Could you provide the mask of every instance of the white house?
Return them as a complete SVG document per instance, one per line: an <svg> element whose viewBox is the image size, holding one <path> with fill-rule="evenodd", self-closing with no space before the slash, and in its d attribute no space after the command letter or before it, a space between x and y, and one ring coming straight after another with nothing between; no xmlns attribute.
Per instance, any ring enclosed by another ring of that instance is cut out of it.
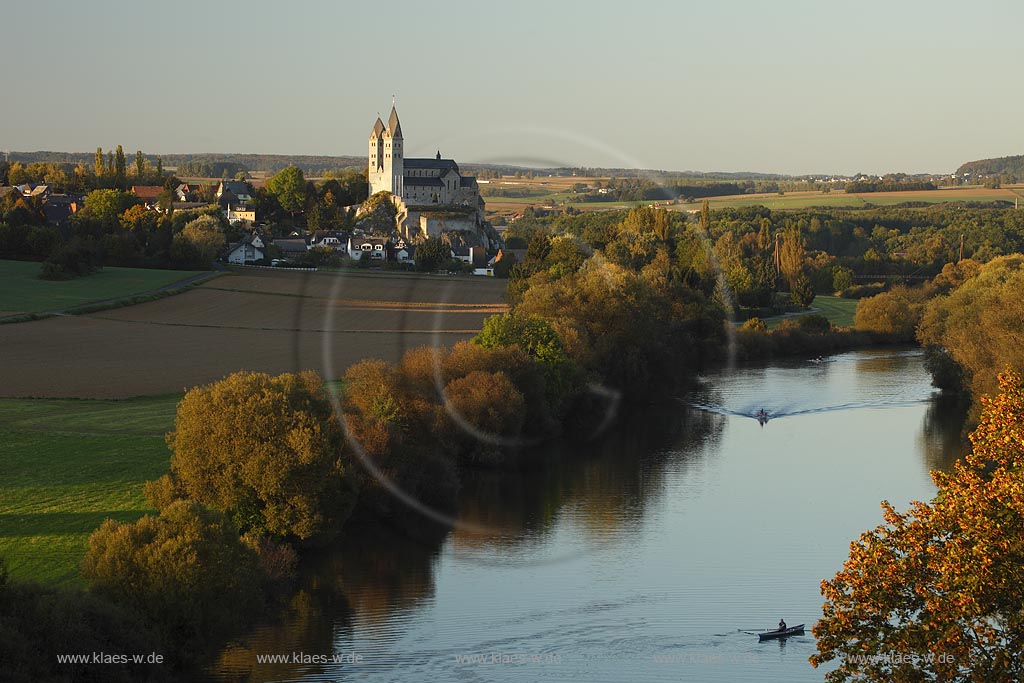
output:
<svg viewBox="0 0 1024 683"><path fill-rule="evenodd" d="M387 252L387 238L357 236L359 237L349 237L347 250L350 258L357 260L361 258L363 253L369 253L371 259L378 260L385 260Z"/></svg>
<svg viewBox="0 0 1024 683"><path fill-rule="evenodd" d="M229 249L226 255L227 262L242 265L265 259L266 255L266 249L265 244L259 234L253 233Z"/></svg>

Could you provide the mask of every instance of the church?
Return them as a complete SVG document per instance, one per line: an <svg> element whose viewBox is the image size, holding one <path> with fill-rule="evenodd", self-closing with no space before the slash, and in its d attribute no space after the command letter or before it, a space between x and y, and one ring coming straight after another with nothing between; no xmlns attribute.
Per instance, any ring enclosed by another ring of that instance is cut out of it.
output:
<svg viewBox="0 0 1024 683"><path fill-rule="evenodd" d="M404 138L396 109L393 105L386 125L378 116L370 132L368 160L368 182L370 196L383 191L390 193L396 209L395 227L403 237L415 242L422 238L446 235L445 239L454 244L481 245L492 252L501 246L501 240L485 217L485 205L475 176L463 175L455 160L442 158L439 150L434 158L407 158L404 154Z"/></svg>

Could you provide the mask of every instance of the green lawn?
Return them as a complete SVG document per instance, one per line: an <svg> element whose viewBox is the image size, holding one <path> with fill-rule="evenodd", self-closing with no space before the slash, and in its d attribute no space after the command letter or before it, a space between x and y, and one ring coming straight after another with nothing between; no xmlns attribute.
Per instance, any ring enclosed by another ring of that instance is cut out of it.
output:
<svg viewBox="0 0 1024 683"><path fill-rule="evenodd" d="M159 288L197 274L204 271L181 271L108 267L90 276L68 281L47 281L39 279L40 263L0 260L0 312L36 312L68 308L87 303L130 295Z"/></svg>
<svg viewBox="0 0 1024 683"><path fill-rule="evenodd" d="M107 517L131 522L149 509L142 492L144 483L167 472L170 453L164 442L164 434L172 428L178 395L114 401L22 399L0 399L0 542L0 555L6 559L12 578L65 587L81 586L78 567L87 546L88 537Z"/></svg>
<svg viewBox="0 0 1024 683"><path fill-rule="evenodd" d="M812 310L805 313L816 313L826 316L836 327L851 327L854 323L854 315L856 311L858 300L854 299L846 299L834 296L817 295L812 304ZM785 316L773 316L764 320L772 330L783 320Z"/></svg>

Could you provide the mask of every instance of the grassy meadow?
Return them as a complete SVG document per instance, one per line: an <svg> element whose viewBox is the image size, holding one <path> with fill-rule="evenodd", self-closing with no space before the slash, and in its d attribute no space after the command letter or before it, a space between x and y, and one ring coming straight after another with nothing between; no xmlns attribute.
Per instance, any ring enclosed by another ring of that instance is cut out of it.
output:
<svg viewBox="0 0 1024 683"><path fill-rule="evenodd" d="M179 395L113 401L83 400L0 399L0 462L5 463L0 483L0 555L6 559L12 579L65 587L84 585L77 571L90 534L107 518L131 522L149 510L143 494L143 484L167 472L170 453L163 436L171 430Z"/></svg>
<svg viewBox="0 0 1024 683"><path fill-rule="evenodd" d="M203 271L184 271L107 267L90 276L67 281L48 281L37 278L41 265L35 262L0 260L0 315L14 313L29 313L70 308L88 303L127 296L159 288L198 274Z"/></svg>
<svg viewBox="0 0 1024 683"><path fill-rule="evenodd" d="M829 296L817 295L813 301L811 310L798 315L805 315L811 313L815 313L825 316L836 327L852 327L854 323L854 317L859 300L853 299L846 299L835 296ZM774 329L785 317L795 317L791 316L774 316L764 319L770 329Z"/></svg>

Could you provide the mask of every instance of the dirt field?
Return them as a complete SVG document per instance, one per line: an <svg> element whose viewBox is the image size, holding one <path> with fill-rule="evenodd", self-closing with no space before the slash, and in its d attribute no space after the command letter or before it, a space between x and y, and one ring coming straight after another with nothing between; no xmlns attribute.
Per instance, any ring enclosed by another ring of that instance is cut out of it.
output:
<svg viewBox="0 0 1024 683"><path fill-rule="evenodd" d="M406 349L429 344L448 345L473 335L487 316L506 310L502 302L505 281L484 278L294 273L269 271L224 277L184 294L130 307L83 316L71 316L0 326L0 397L26 397L116 398L170 393L220 378L234 370L249 369L275 373L311 369L327 374L328 358L336 376L355 361L370 357L397 360Z"/></svg>

